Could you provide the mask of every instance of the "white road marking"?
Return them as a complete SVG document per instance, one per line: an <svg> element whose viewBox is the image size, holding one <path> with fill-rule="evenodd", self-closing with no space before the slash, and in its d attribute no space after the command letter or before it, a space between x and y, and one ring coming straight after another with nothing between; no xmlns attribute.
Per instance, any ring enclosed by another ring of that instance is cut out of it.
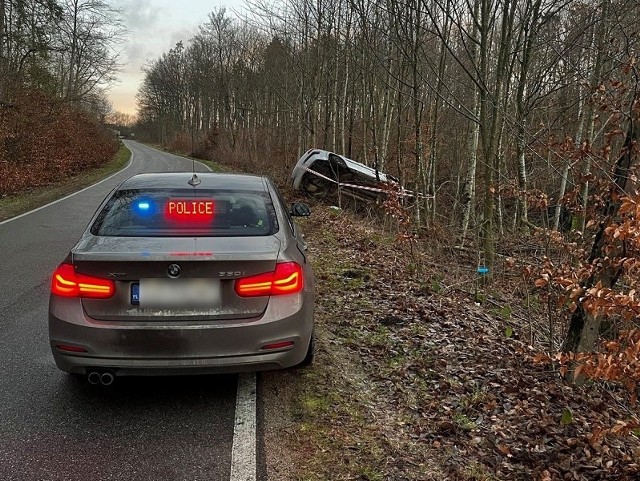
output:
<svg viewBox="0 0 640 481"><path fill-rule="evenodd" d="M131 156L126 166L108 177L97 182L78 191L39 207L32 210L0 222L0 226L41 210L70 198L107 181L117 175L123 172L131 166L135 155L135 151L127 146L131 152ZM210 171L213 171L210 167L203 163L196 160L195 162L202 165ZM186 158L182 157L186 160L192 160Z"/></svg>
<svg viewBox="0 0 640 481"><path fill-rule="evenodd" d="M0 222L0 226L1 225L5 224L41 210L70 198L96 186L102 183L107 181L117 175L123 172L131 166L135 155L132 149L128 149L131 151L131 155L129 161L126 166L108 177L99 181L76 192L70 194L62 198L56 200L32 210Z"/></svg>
<svg viewBox="0 0 640 481"><path fill-rule="evenodd" d="M239 374L238 381L232 453L231 472L230 481L256 481L256 377L255 373ZM41 210L70 198L105 182L128 169L132 165L135 155L135 150L127 146L131 152L131 156L126 166L113 174L101 180L78 191L22 214L0 222L0 226ZM203 163L196 160L194 162L204 166L210 173L214 169ZM194 160L182 157L185 161ZM165 162L167 166L171 165Z"/></svg>
<svg viewBox="0 0 640 481"><path fill-rule="evenodd" d="M208 169L209 172L213 172L213 169L207 165L201 162L197 161L194 161L197 163L203 166Z"/></svg>
<svg viewBox="0 0 640 481"><path fill-rule="evenodd" d="M256 469L256 373L247 373L238 375L237 399L236 404L234 430L232 450L230 481L256 481Z"/></svg>

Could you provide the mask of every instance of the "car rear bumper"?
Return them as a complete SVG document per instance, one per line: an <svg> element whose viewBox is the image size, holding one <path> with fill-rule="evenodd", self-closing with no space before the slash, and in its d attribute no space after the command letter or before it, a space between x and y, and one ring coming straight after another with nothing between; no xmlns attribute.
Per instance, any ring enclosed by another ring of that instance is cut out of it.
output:
<svg viewBox="0 0 640 481"><path fill-rule="evenodd" d="M306 355L313 327L313 300L302 302L303 294L272 298L263 316L253 319L225 321L167 322L97 321L86 316L78 299L52 298L49 317L49 336L54 360L62 371L84 374L93 369L109 369L119 376L137 375L197 374L252 371L286 368L299 364ZM57 348L60 344L85 349L86 353L71 353ZM290 340L294 345L275 349L265 349L266 345Z"/></svg>
<svg viewBox="0 0 640 481"><path fill-rule="evenodd" d="M305 355L300 360L293 349L286 352L268 353L256 355L227 358L218 357L214 358L180 359L135 359L92 357L62 354L52 344L52 349L57 368L70 373L85 374L93 370L107 370L113 372L116 376L181 375L251 372L266 370L282 369L300 364Z"/></svg>

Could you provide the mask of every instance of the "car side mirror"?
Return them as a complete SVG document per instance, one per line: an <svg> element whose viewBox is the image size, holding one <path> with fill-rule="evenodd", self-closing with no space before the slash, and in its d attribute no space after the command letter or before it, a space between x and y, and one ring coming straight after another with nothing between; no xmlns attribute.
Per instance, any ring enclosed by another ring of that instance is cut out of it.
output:
<svg viewBox="0 0 640 481"><path fill-rule="evenodd" d="M291 204L290 213L291 216L306 217L310 216L311 212L308 204L295 202Z"/></svg>

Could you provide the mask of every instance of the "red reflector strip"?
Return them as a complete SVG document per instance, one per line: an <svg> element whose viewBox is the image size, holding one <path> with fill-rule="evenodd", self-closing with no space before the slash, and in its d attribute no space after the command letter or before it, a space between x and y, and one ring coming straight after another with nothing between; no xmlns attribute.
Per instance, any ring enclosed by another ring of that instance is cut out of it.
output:
<svg viewBox="0 0 640 481"><path fill-rule="evenodd" d="M213 254L214 253L205 251L201 252L189 252L186 251L182 252L171 252L170 255L173 256L212 256Z"/></svg>
<svg viewBox="0 0 640 481"><path fill-rule="evenodd" d="M56 348L62 351L74 352L81 353L86 353L88 352L85 348L77 346L61 344L58 344L57 346L56 344Z"/></svg>
<svg viewBox="0 0 640 481"><path fill-rule="evenodd" d="M281 341L283 342L271 343L273 344L268 344L262 347L262 350L267 350L278 349L293 346L295 342L291 341Z"/></svg>
<svg viewBox="0 0 640 481"><path fill-rule="evenodd" d="M290 294L300 292L303 288L303 274L301 266L295 262L277 263L274 272L260 274L236 280L235 287L236 294L241 297L247 297L268 296Z"/></svg>

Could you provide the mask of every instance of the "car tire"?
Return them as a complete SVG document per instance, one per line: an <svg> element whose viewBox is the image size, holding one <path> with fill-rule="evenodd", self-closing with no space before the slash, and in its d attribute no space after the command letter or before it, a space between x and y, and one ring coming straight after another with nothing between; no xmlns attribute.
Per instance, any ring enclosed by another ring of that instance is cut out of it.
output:
<svg viewBox="0 0 640 481"><path fill-rule="evenodd" d="M310 340L308 349L304 359L295 367L303 367L310 366L313 364L315 357L315 337L313 333L312 334Z"/></svg>

